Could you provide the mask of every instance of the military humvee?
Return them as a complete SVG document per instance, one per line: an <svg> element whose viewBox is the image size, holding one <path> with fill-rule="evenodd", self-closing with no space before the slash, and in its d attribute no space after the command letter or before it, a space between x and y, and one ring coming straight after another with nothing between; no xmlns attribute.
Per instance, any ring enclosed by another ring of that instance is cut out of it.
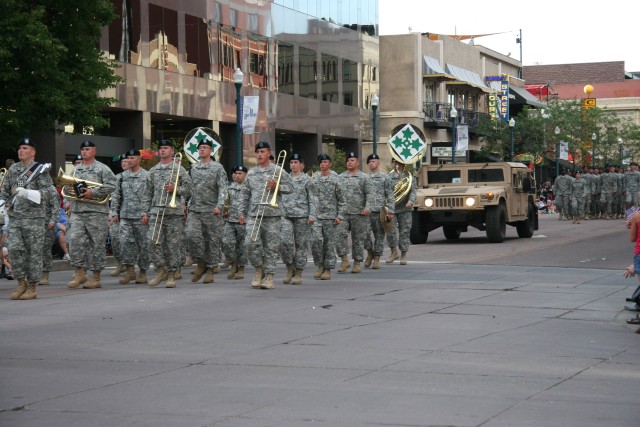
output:
<svg viewBox="0 0 640 427"><path fill-rule="evenodd" d="M504 241L506 232L506 225L515 226L519 238L530 238L538 228L538 220L535 204L535 176L524 164L512 162L489 162L487 163L472 163L433 165L422 165L418 175L418 187L410 237L411 243L416 244L426 243L429 232L442 226L446 239L458 239L461 233L467 231L469 226L485 231L489 242L500 243Z"/></svg>

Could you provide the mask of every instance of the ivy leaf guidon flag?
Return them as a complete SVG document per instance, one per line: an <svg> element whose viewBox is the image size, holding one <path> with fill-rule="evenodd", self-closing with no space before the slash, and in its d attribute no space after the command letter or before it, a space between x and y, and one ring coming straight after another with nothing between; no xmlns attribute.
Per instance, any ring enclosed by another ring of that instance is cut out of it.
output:
<svg viewBox="0 0 640 427"><path fill-rule="evenodd" d="M212 155L216 156L215 155L221 146L221 144L211 135L207 132L205 128L197 128L193 133L189 139L184 143L184 150L187 155L196 161L200 160L198 151L197 146L202 141L211 141L212 145Z"/></svg>
<svg viewBox="0 0 640 427"><path fill-rule="evenodd" d="M416 132L411 124L407 124L398 131L398 132L392 135L389 140L389 145L397 157L397 160L401 160L405 164L411 163L411 160L417 155L422 152L425 147L426 143L417 132Z"/></svg>

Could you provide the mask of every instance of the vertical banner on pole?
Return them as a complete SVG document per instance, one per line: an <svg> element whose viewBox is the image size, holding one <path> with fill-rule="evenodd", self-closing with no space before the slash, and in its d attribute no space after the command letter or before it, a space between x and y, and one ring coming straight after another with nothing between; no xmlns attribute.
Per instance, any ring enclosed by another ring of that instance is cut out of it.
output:
<svg viewBox="0 0 640 427"><path fill-rule="evenodd" d="M255 133L255 127L257 119L259 104L259 96L244 96L242 104L242 126L243 134L251 134Z"/></svg>

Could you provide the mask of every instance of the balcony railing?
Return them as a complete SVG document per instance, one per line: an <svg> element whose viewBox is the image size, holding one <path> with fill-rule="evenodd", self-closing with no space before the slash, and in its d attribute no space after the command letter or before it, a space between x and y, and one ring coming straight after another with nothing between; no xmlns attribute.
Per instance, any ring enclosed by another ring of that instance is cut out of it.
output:
<svg viewBox="0 0 640 427"><path fill-rule="evenodd" d="M425 102L424 105L423 110L425 114L425 121L428 122L440 123L444 125L451 122L451 118L450 114L451 108L451 104L434 102ZM471 110L457 109L457 124L466 124L472 127L476 127L482 123L490 120L490 116L487 114Z"/></svg>

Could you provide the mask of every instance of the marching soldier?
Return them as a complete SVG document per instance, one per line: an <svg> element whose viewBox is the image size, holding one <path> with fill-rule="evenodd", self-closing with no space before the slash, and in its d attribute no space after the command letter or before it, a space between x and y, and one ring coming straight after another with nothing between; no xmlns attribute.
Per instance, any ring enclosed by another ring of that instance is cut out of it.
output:
<svg viewBox="0 0 640 427"><path fill-rule="evenodd" d="M76 185L76 195L71 201L71 215L69 221L69 239L72 243L69 248L70 260L75 269L74 278L66 285L70 288L75 288L82 284L85 289L101 288L100 275L106 264L106 256L105 245L108 234L108 222L109 208L106 202L101 201L110 195L115 189L116 181L115 176L109 167L95 159L96 153L96 146L90 139L81 143L82 162L74 168L73 176L80 184L85 180L100 184L86 187ZM94 275L89 280L87 276L87 270L92 270Z"/></svg>
<svg viewBox="0 0 640 427"><path fill-rule="evenodd" d="M584 173L582 174L582 178L585 182L585 191L586 193L584 197L583 212L584 214L582 218L585 220L589 220L591 209L591 189L593 182L592 168L588 166L585 166Z"/></svg>
<svg viewBox="0 0 640 427"><path fill-rule="evenodd" d="M625 202L626 198L625 179L625 170L622 166L616 167L617 173L617 182L618 192L616 198L616 206L615 213L617 219L621 219L626 218L625 213Z"/></svg>
<svg viewBox="0 0 640 427"><path fill-rule="evenodd" d="M142 224L149 225L147 237L150 258L156 268L156 275L149 283L149 287L154 287L166 280L165 288L176 288L176 272L183 262L182 247L183 232L182 217L184 213L178 196L188 198L192 191L192 182L185 169L179 164L174 156L174 146L170 140L162 140L158 146L160 161L149 172L146 178L142 200ZM176 201L175 206L169 206L174 198L175 194Z"/></svg>
<svg viewBox="0 0 640 427"><path fill-rule="evenodd" d="M391 238L390 247L391 247L392 255L396 247L399 247L401 253L400 258L400 265L407 265L407 254L410 244L410 232L412 221L413 206L415 202L417 189L416 180L412 178L410 191L405 198L397 203L395 207L395 221L397 224L398 233L396 242L396 236L395 232L390 233ZM393 189L400 180L404 178L411 172L402 171L403 165L393 158L394 169L389 175ZM390 257L387 262L391 259L394 260Z"/></svg>
<svg viewBox="0 0 640 427"><path fill-rule="evenodd" d="M313 195L311 200L315 204L316 220L312 226L312 252L314 263L317 268L313 278L324 280L331 280L331 270L335 267L336 257L336 242L337 228L344 216L345 207L345 200L339 184L338 174L331 170L332 162L330 157L326 154L318 155L319 173L314 174L311 187Z"/></svg>
<svg viewBox="0 0 640 427"><path fill-rule="evenodd" d="M203 283L214 283L214 269L218 266L221 256L221 244L224 226L223 212L228 182L226 173L221 164L211 158L213 144L209 138L199 142L197 147L200 158L198 162L192 165L189 173L191 178L194 190L188 203L188 213L186 230L189 243L189 254L198 266L191 278L191 282L197 282L204 276Z"/></svg>
<svg viewBox="0 0 640 427"><path fill-rule="evenodd" d="M6 174L0 194L0 204L5 207L9 218L7 247L11 255L11 263L13 271L13 276L18 282L17 288L9 297L13 300L29 300L37 298L36 287L41 277L42 265L42 251L45 229L43 225L45 219L50 219L47 228L52 229L55 225L49 212L45 212L43 201L52 185L52 181L48 173L42 171L42 165L35 161L36 150L34 142L28 138L20 141L17 148L19 162L12 164Z"/></svg>
<svg viewBox="0 0 640 427"><path fill-rule="evenodd" d="M311 179L304 171L304 161L301 155L293 152L290 159L291 192L283 195L283 207L284 215L281 226L281 256L287 268L287 274L283 280L284 284L300 285L302 281L302 273L307 262L307 256L310 230L315 220L315 206L312 202L312 193L310 189Z"/></svg>
<svg viewBox="0 0 640 427"><path fill-rule="evenodd" d="M629 167L629 171L625 175L626 208L634 207L638 207L638 193L640 190L640 172L638 172L638 164L635 162L631 162Z"/></svg>
<svg viewBox="0 0 640 427"><path fill-rule="evenodd" d="M601 206L604 211L604 216L607 220L613 217L613 200L614 194L618 191L617 184L617 178L615 174L615 166L612 165L608 167L608 172L602 174L601 177Z"/></svg>
<svg viewBox="0 0 640 427"><path fill-rule="evenodd" d="M369 216L371 212L371 206L373 189L370 177L359 170L359 160L356 152L347 152L346 157L346 171L339 175L339 181L342 192L347 196L344 218L338 226L338 240L336 246L338 256L342 259L338 272L343 273L351 266L347 256L347 241L350 233L352 244L352 257L354 261L351 273L361 273L360 263L364 260L364 241L369 228Z"/></svg>
<svg viewBox="0 0 640 427"><path fill-rule="evenodd" d="M591 207L592 219L599 219L601 211L600 205L600 201L601 183L602 183L600 171L598 167L594 167L591 189Z"/></svg>
<svg viewBox="0 0 640 427"><path fill-rule="evenodd" d="M581 219L584 217L584 199L588 196L589 192L588 183L582 176L581 171L575 171L575 178L571 182L571 198L573 209L573 224L580 224Z"/></svg>
<svg viewBox="0 0 640 427"><path fill-rule="evenodd" d="M372 213L369 218L370 220L370 232L367 232L366 239L364 243L364 247L367 251L368 255L365 261L365 267L371 267L374 269L380 269L379 261L383 251L385 233L380 216L380 211L386 206L388 210L388 214L386 219L390 221L393 217L395 211L394 188L388 174L379 171L379 156L376 154L372 154L367 157L367 164L370 170L369 175L371 179L373 188L371 205ZM371 237L371 231L374 237L373 243Z"/></svg>
<svg viewBox="0 0 640 427"><path fill-rule="evenodd" d="M127 284L132 281L139 284L147 284L147 271L150 265L147 235L148 231L148 225L141 222L143 211L141 196L144 192L146 180L149 172L140 166L141 159L140 150L132 149L126 153L127 170L123 171L119 184L113 194L112 201L113 218L114 222L119 223L119 238L122 261L125 268L125 276L119 280L119 284ZM140 272L136 278L135 266L137 262Z"/></svg>
<svg viewBox="0 0 640 427"><path fill-rule="evenodd" d="M108 219L109 223L109 232L111 240L112 253L117 262L117 265L113 272L111 272L110 277L116 277L126 271L126 267L123 265L121 253L120 230L120 223L116 218L118 215L118 210L113 208L115 204L121 205L121 201L115 201L115 197L122 197L122 193L117 191L121 186L122 173L129 169L126 152L119 157L121 167L124 171L120 173L116 174L116 189L112 195L110 203L111 203L111 211Z"/></svg>
<svg viewBox="0 0 640 427"><path fill-rule="evenodd" d="M55 241L56 231L55 227L48 227L51 222L57 224L60 217L60 197L54 185L52 185L43 194L42 203L45 214L45 221L44 225L45 231L43 241L43 260L41 277L38 285L49 285L49 272L53 270L53 266L52 247Z"/></svg>
<svg viewBox="0 0 640 427"><path fill-rule="evenodd" d="M227 278L239 280L244 278L244 268L247 263L247 259L245 243L246 233L246 217L243 211L248 204L248 199L249 193L244 190L247 172L247 168L242 165L238 165L233 168L233 181L227 188L228 210L224 228L223 245L223 251L226 259L230 264L230 270L227 274Z"/></svg>
<svg viewBox="0 0 640 427"><path fill-rule="evenodd" d="M264 205L270 201L262 198L277 191L277 196L291 192L290 175L281 170L281 166L270 162L271 146L266 142L259 142L254 146L258 164L247 172L245 191L249 194L249 206L242 212L248 212L247 232L245 241L249 260L256 270L252 284L252 288L274 289L273 277L276 269L276 263L280 241L280 228L282 212L281 203L274 207ZM280 176L281 181L277 182Z"/></svg>
<svg viewBox="0 0 640 427"><path fill-rule="evenodd" d="M556 177L553 186L553 192L554 194L556 207L559 212L559 220L561 221L564 219L569 220L569 213L571 182L572 179L569 175L569 169L563 169L560 176Z"/></svg>

